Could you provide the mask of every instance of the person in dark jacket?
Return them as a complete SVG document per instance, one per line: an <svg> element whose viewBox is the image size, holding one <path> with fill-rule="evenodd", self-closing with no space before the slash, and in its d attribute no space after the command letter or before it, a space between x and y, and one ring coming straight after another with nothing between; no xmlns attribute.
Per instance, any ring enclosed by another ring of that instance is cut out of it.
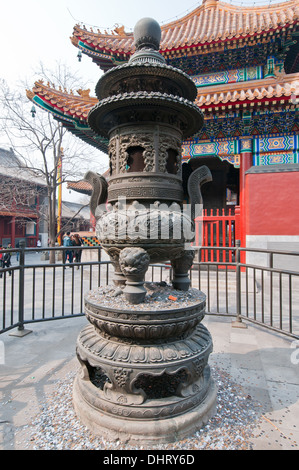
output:
<svg viewBox="0 0 299 470"><path fill-rule="evenodd" d="M68 258L70 265L73 261L73 250L69 247L72 247L72 241L70 236L70 232L67 232L63 239L63 246L68 247L70 248L68 250L64 250L64 265L66 262Z"/></svg>
<svg viewBox="0 0 299 470"><path fill-rule="evenodd" d="M3 258L3 268L9 268L11 265L11 253L9 252L5 252ZM11 248L11 244L8 244L7 249L9 249ZM8 271L10 276L11 276L11 271Z"/></svg>
<svg viewBox="0 0 299 470"><path fill-rule="evenodd" d="M74 248L73 255L74 253L74 258L76 263L80 263L81 261L82 250L80 249L76 249L76 247L80 247L82 245L82 241L78 234L74 234L71 238L72 240L72 244ZM79 269L79 266L76 267Z"/></svg>

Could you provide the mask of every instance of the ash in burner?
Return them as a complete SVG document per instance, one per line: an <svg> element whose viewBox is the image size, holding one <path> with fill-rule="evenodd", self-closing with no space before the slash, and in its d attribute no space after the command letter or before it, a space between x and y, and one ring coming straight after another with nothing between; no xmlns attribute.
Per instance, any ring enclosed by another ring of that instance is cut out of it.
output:
<svg viewBox="0 0 299 470"><path fill-rule="evenodd" d="M155 377L151 375L144 374L139 376L134 385L136 389L142 389L146 394L148 399L158 399L170 397L176 395L176 392L179 385L187 380L187 375L186 371L180 371L177 373L172 375L165 373L161 376Z"/></svg>

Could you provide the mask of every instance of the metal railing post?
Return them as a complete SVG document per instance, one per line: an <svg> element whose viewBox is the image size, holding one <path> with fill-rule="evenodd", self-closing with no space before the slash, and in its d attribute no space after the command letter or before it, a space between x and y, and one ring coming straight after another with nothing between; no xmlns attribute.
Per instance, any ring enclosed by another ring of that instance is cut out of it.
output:
<svg viewBox="0 0 299 470"><path fill-rule="evenodd" d="M236 317L235 321L231 322L233 327L245 328L247 327L243 322L242 324L241 313L241 273L240 258L241 260L240 251L241 253L240 246L240 240L236 240L236 256L235 254L236 260Z"/></svg>
<svg viewBox="0 0 299 470"><path fill-rule="evenodd" d="M18 314L18 327L17 331L14 331L9 335L14 336L22 337L32 332L24 328L24 303L25 281L25 241L21 240L19 244L20 249L19 264L19 291Z"/></svg>
<svg viewBox="0 0 299 470"><path fill-rule="evenodd" d="M98 248L98 278L98 286L100 286L101 282L101 262L102 258L101 245L99 245Z"/></svg>

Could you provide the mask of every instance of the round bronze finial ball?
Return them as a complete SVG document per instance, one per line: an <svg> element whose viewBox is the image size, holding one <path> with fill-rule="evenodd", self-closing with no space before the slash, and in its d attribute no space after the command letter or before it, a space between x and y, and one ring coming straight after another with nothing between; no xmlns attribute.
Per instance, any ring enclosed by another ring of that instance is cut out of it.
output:
<svg viewBox="0 0 299 470"><path fill-rule="evenodd" d="M160 42L161 38L161 29L159 23L155 20L151 18L141 18L136 24L134 30L134 40L136 49L147 48L152 48L159 51Z"/></svg>

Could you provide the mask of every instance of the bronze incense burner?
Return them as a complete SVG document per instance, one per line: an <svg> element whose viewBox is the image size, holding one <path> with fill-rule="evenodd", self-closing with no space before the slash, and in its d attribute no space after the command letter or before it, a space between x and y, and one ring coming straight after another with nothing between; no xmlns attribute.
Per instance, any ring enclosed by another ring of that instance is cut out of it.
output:
<svg viewBox="0 0 299 470"><path fill-rule="evenodd" d="M74 386L74 404L78 415L94 432L132 442L140 441L148 443L170 442L199 428L212 414L215 406L216 392L208 363L212 342L209 332L201 323L205 307L205 294L193 289L190 302L173 306L153 305L146 301L147 290L144 284L145 276L150 263L170 261L173 269L172 289L187 293L190 289L189 271L195 258L191 244L194 239L194 219L197 205L202 203L200 185L212 179L207 167L202 167L192 173L188 182L189 204L185 210L182 180L181 142L195 134L203 125L202 111L193 103L196 97L196 87L188 75L166 64L159 51L161 28L155 20L144 18L137 23L134 32L136 50L127 64L113 68L103 75L96 86L96 92L99 102L90 112L88 119L91 128L98 134L109 138L109 181L91 171L86 176L93 186L90 208L97 219L96 234L103 248L109 255L115 269L114 284L122 291L118 305L107 302L107 295L99 290L89 292L85 298L85 312L90 324L80 334L77 343L77 355L82 367Z"/></svg>

